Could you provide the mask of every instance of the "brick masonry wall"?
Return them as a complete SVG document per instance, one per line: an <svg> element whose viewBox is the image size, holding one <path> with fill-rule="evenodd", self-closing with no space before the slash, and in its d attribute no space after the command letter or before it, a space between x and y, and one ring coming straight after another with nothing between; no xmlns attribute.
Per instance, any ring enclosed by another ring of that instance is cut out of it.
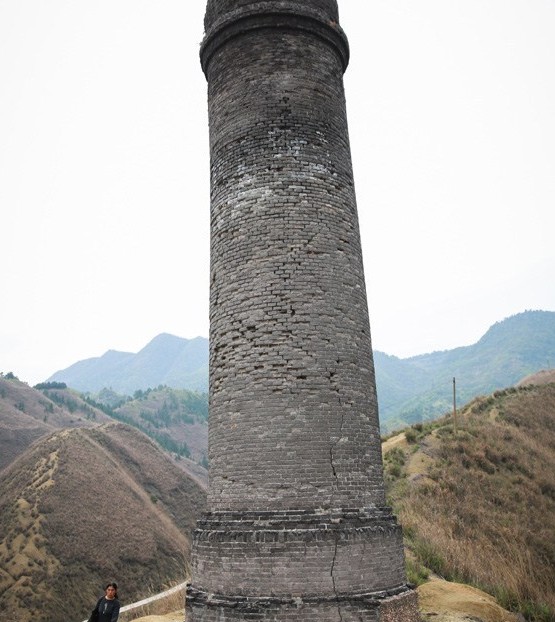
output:
<svg viewBox="0 0 555 622"><path fill-rule="evenodd" d="M307 599L297 598L288 600L275 598L255 599L243 598L227 599L216 596L210 598L198 597L189 589L186 610L186 618L208 622L244 622L257 620L267 622L419 622L416 593L408 591L393 595L382 594L371 596L363 595L346 598L333 598Z"/></svg>
<svg viewBox="0 0 555 622"><path fill-rule="evenodd" d="M209 444L211 470L209 500L213 509L284 509L290 507L342 507L384 505L376 395L365 288L342 84L342 67L338 54L325 42L307 33L260 30L233 39L215 53L208 68L212 190L210 415Z"/></svg>
<svg viewBox="0 0 555 622"><path fill-rule="evenodd" d="M336 0L310 0L310 2L294 0L208 0L205 16L205 29L207 33L221 20L234 13L239 13L243 15L250 10L258 13L282 11L289 11L297 14L308 10L318 14L321 20L338 22L338 10Z"/></svg>
<svg viewBox="0 0 555 622"><path fill-rule="evenodd" d="M213 601L200 606L187 606L187 616L203 615L202 621L232 622L262 620L266 622L320 622L324 621L345 622L380 622L379 607L375 605L362 609L359 602L338 604L335 600L320 602L299 602L283 603L270 599L260 602L239 601L231 606Z"/></svg>
<svg viewBox="0 0 555 622"><path fill-rule="evenodd" d="M206 16L206 35L200 55L208 83L211 160L211 217L209 485L209 512L197 525L193 554L193 583L188 592L187 609L190 620L356 621L378 621L383 613L410 622L415 618L395 616L414 595L406 584L401 532L385 503L373 360L342 78L348 59L348 44L337 22L337 3L331 0L250 2L243 0L210 0Z"/></svg>
<svg viewBox="0 0 555 622"><path fill-rule="evenodd" d="M338 596L361 593L386 591L394 586L404 585L404 562L401 531L388 509L365 512L344 510L328 513L289 512L283 513L215 514L199 522L195 541L196 551L192 569L196 588L210 592L261 597L269 595L295 597L331 594Z"/></svg>

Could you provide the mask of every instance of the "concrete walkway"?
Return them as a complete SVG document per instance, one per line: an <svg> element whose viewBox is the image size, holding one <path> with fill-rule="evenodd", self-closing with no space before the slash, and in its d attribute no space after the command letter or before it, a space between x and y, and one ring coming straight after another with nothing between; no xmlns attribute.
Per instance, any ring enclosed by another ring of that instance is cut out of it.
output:
<svg viewBox="0 0 555 622"><path fill-rule="evenodd" d="M184 589L187 583L183 582L165 591L155 595L147 598L128 605L123 606L120 610L120 614L149 604L156 601L167 597ZM82 621L87 622L87 620Z"/></svg>

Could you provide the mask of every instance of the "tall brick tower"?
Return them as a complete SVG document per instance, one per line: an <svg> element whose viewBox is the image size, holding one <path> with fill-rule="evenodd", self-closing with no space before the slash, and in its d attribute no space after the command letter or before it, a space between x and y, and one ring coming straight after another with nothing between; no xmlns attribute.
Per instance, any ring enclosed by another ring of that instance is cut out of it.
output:
<svg viewBox="0 0 555 622"><path fill-rule="evenodd" d="M417 621L416 595L406 583L401 530L385 503L374 371L342 78L348 62L348 42L339 24L336 0L208 0L201 60L208 83L211 159L210 415L209 420L210 478L207 513L198 523L194 538L191 585L187 597L187 621L364 622Z"/></svg>

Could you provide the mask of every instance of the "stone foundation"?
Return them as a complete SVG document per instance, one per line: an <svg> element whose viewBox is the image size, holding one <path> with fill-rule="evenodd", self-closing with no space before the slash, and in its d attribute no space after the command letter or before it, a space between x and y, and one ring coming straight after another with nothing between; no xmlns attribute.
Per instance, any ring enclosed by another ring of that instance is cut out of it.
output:
<svg viewBox="0 0 555 622"><path fill-rule="evenodd" d="M311 621L395 621L413 622L410 611L415 611L415 594L405 582L404 560L401 531L388 507L362 509L338 509L333 511L231 512L210 513L199 522L194 537L193 573L194 585L189 586L187 601L188 620L216 621L239 620ZM410 612L398 618L400 611Z"/></svg>
<svg viewBox="0 0 555 622"><path fill-rule="evenodd" d="M272 622L351 622L419 622L416 593L405 585L394 591L347 596L280 599L275 597L262 598L240 597L225 597L198 591L192 587L188 588L186 606L187 620L202 620L202 622L229 622L262 620Z"/></svg>

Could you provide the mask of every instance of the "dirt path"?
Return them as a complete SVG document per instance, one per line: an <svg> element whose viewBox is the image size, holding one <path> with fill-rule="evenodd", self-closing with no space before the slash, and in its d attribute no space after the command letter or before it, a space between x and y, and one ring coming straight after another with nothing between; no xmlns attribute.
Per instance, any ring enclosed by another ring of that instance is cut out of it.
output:
<svg viewBox="0 0 555 622"><path fill-rule="evenodd" d="M170 613L163 615L151 615L138 619L136 619L132 622L184 622L184 611L178 611L176 612Z"/></svg>
<svg viewBox="0 0 555 622"><path fill-rule="evenodd" d="M400 447L401 449L405 449L408 444L406 440L406 437L404 433L401 433L397 435L390 438L382 443L382 453L384 456L387 452L396 447Z"/></svg>
<svg viewBox="0 0 555 622"><path fill-rule="evenodd" d="M518 617L501 608L491 596L475 588L461 584L449 582L436 578L418 587L420 610L425 621L444 622L517 622Z"/></svg>
<svg viewBox="0 0 555 622"><path fill-rule="evenodd" d="M178 529L168 515L156 504L152 504L149 496L145 489L137 483L133 474L126 469L124 465L116 462L107 448L88 434L82 434L83 438L89 443L94 446L98 453L104 456L107 462L112 463L117 470L119 479L128 485L144 503L145 507L150 507L152 512L157 516L160 524L164 527L166 531L175 541L180 543L181 548L186 551L189 547L189 543L182 532ZM110 424L102 426L105 430Z"/></svg>

